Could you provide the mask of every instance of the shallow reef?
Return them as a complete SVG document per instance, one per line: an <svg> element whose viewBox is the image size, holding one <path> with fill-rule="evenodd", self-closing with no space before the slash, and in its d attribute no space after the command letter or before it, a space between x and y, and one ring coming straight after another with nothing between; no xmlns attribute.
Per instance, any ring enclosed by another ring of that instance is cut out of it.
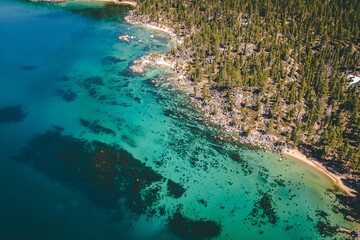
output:
<svg viewBox="0 0 360 240"><path fill-rule="evenodd" d="M70 135L62 135L60 131L53 130L34 136L28 143L13 159L20 163L31 165L54 180L81 192L97 207L114 210L118 213L120 199L125 199L125 204L133 213L150 217L156 214L165 215L165 208L157 203L161 197L163 185L167 189L168 197L176 199L182 197L186 190L179 184L170 179L165 178L118 146L106 144L98 141L89 141L76 138ZM207 239L220 234L220 226L215 222L201 219L195 220L188 219L179 212L170 215L168 219L169 229L176 235L190 239ZM123 216L119 213L111 217L111 221L120 221ZM86 124L91 124L85 120L81 120Z"/></svg>

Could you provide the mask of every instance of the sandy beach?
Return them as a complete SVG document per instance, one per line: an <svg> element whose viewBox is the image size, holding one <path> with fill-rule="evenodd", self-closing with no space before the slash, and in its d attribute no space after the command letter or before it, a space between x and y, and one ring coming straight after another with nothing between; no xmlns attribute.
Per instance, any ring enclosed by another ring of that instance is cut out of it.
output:
<svg viewBox="0 0 360 240"><path fill-rule="evenodd" d="M133 7L137 7L138 4L136 2L132 1L128 1L114 0L103 0L106 1L111 2L116 4L123 5L128 5Z"/></svg>
<svg viewBox="0 0 360 240"><path fill-rule="evenodd" d="M169 36L171 40L175 41L176 44L179 45L183 43L183 39L179 36L176 34L174 30L166 26L162 26L154 22L152 22L146 17L140 18L135 16L132 10L125 18L126 21L131 24L143 27L149 29L157 31L162 32ZM117 1L115 0L108 0L111 1Z"/></svg>
<svg viewBox="0 0 360 240"><path fill-rule="evenodd" d="M284 155L292 157L298 160L303 162L308 165L312 167L329 178L333 183L336 186L348 195L351 196L355 196L354 192L356 191L352 189L343 184L342 180L340 179L344 178L344 177L340 175L336 175L330 172L320 163L310 158L309 158L297 149L289 149L282 153L284 154Z"/></svg>
<svg viewBox="0 0 360 240"><path fill-rule="evenodd" d="M105 2L121 5L126 5L134 7L136 7L139 5L134 1L129 1L113 0L79 0L77 1L82 1L87 2L85 1L92 2Z"/></svg>

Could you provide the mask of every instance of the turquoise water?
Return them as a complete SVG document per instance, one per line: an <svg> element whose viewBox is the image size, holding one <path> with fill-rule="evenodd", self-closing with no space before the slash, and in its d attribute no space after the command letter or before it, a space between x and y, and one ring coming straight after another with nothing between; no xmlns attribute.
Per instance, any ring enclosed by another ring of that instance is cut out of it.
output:
<svg viewBox="0 0 360 240"><path fill-rule="evenodd" d="M330 226L352 227L337 211L343 207L338 204L330 181L301 163L288 159L279 162L276 154L242 147L219 139L220 131L206 125L198 111L189 107L187 98L171 88L165 81L167 73L165 69L154 69L142 76L133 76L126 71L131 62L148 52L165 53L170 47L170 42L162 34L127 24L123 19L129 8L95 3L48 4L3 0L0 4L0 167L0 239L207 239L331 239ZM118 36L127 34L137 37L128 44L118 41ZM347 237L337 234L336 239ZM161 85L155 86L154 81Z"/></svg>

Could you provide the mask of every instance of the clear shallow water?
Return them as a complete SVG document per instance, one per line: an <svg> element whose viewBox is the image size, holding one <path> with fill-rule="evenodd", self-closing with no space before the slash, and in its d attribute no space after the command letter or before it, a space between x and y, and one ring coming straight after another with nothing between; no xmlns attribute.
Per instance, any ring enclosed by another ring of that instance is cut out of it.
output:
<svg viewBox="0 0 360 240"><path fill-rule="evenodd" d="M0 186L2 190L0 201L0 239L66 239L180 239L185 238L200 239L213 236L218 239L323 239L329 236L318 230L323 225L351 227L336 210L339 206L331 190L333 186L326 178L299 162L289 159L279 162L276 154L243 148L217 138L218 130L204 125L198 112L188 106L186 98L169 87L162 80L166 75L166 70L156 69L143 76L131 76L125 71L130 63L142 55L152 52L164 53L170 48L169 41L160 34L126 24L122 19L128 8L105 7L101 4L69 4L65 5L37 4L6 0L0 3L0 146ZM137 37L130 45L117 41L118 35L129 34ZM152 80L162 83L161 87L155 87ZM338 234L336 238L346 237Z"/></svg>

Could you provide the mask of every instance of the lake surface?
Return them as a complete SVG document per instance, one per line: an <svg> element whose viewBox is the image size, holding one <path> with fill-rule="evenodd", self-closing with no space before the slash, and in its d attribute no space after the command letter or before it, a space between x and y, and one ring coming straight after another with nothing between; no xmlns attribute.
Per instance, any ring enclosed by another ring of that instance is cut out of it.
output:
<svg viewBox="0 0 360 240"><path fill-rule="evenodd" d="M279 155L259 150L246 148L219 139L220 131L206 124L200 113L191 107L187 98L166 83L167 69L153 69L139 77L126 71L133 61L143 55L151 53L164 53L172 47L170 41L161 33L127 24L123 18L130 9L126 7L93 3L70 3L66 4L30 3L23 1L1 0L0 5L0 202L0 239L208 239L306 239L347 238L340 234L333 236L331 232L335 226L352 227L339 212L342 207L336 200L333 187L328 179L302 163L291 159L278 160ZM119 41L117 37L128 34L135 37L129 44Z"/></svg>

